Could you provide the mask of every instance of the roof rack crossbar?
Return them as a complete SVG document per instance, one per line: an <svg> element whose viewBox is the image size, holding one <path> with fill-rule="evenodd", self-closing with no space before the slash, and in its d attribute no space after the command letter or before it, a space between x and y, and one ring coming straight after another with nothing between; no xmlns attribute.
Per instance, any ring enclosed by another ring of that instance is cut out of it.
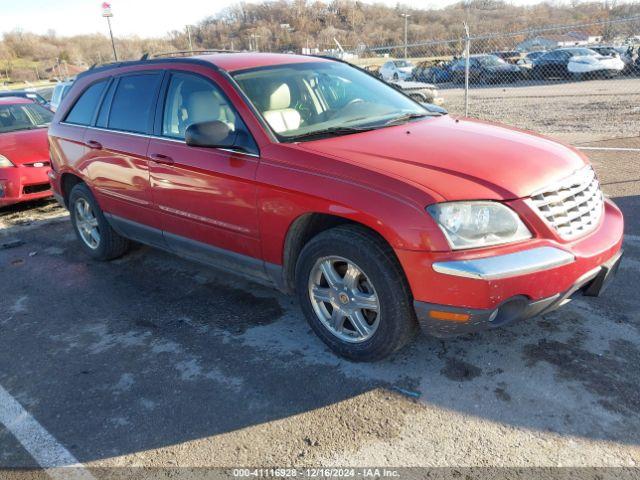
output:
<svg viewBox="0 0 640 480"><path fill-rule="evenodd" d="M147 60L151 58L165 57L180 56L187 56L195 54L220 53L237 53L241 52L237 50L219 49L203 49L201 50L180 50L168 52L162 52L154 54L146 53L141 57L141 61Z"/></svg>

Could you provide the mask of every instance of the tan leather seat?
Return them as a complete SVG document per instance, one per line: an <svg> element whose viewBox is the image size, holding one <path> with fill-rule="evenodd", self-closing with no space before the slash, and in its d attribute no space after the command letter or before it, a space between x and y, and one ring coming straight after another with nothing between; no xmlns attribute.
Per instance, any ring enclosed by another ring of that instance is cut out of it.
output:
<svg viewBox="0 0 640 480"><path fill-rule="evenodd" d="M198 92L193 92L188 96L186 104L187 118L189 124L216 120L220 120L221 114L221 105L211 91L196 91Z"/></svg>
<svg viewBox="0 0 640 480"><path fill-rule="evenodd" d="M278 133L298 129L301 123L301 116L295 109L290 108L291 100L290 87L285 83L276 85L269 97L268 110L263 112L264 117L271 127Z"/></svg>
<svg viewBox="0 0 640 480"><path fill-rule="evenodd" d="M215 94L211 91L207 90L193 92L188 96L185 107L186 114L185 127L194 123L210 121L220 121L227 124L231 131L235 131L235 126L234 122L229 120L224 108Z"/></svg>

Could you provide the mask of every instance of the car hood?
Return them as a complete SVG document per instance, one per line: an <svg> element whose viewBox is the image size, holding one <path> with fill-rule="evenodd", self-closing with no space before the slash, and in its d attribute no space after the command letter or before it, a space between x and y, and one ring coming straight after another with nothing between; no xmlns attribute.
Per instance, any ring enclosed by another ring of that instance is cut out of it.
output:
<svg viewBox="0 0 640 480"><path fill-rule="evenodd" d="M475 199L506 200L530 196L534 192L564 178L585 165L587 159L575 149L538 135L488 122L443 116L438 116L412 122L407 124L355 134L302 143L298 147L330 156L421 185L431 192L439 194L443 200L460 200Z"/></svg>
<svg viewBox="0 0 640 480"><path fill-rule="evenodd" d="M498 65L492 65L485 67L487 70L495 72L508 72L515 71L519 70L517 65L509 64L502 64Z"/></svg>
<svg viewBox="0 0 640 480"><path fill-rule="evenodd" d="M587 61L591 63L598 63L603 62L620 60L621 61L619 57L614 56L598 55L580 55L571 57L570 62L582 62Z"/></svg>
<svg viewBox="0 0 640 480"><path fill-rule="evenodd" d="M0 133L0 154L6 156L14 165L19 165L37 162L49 162L49 153L47 135L47 128L39 128L37 129Z"/></svg>
<svg viewBox="0 0 640 480"><path fill-rule="evenodd" d="M414 81L404 81L400 80L398 81L389 82L399 86L402 90L417 89L433 89L431 90L438 88L434 85L429 83L418 82Z"/></svg>

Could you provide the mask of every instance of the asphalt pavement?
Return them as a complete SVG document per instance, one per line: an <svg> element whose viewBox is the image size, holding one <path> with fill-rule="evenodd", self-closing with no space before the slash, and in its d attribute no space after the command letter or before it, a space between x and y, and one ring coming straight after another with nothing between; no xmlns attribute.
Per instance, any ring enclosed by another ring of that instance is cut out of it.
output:
<svg viewBox="0 0 640 480"><path fill-rule="evenodd" d="M65 213L48 201L0 211L0 337L0 468L79 464L81 478L110 476L105 467L371 466L640 467L640 296L637 291L640 269L640 169L638 154L590 153L605 189L626 214L625 257L617 279L602 298L579 298L554 313L496 330L443 341L422 336L390 359L372 364L355 364L335 357L311 332L294 300L270 289L147 247L138 247L124 258L108 263L93 262L81 252Z"/></svg>

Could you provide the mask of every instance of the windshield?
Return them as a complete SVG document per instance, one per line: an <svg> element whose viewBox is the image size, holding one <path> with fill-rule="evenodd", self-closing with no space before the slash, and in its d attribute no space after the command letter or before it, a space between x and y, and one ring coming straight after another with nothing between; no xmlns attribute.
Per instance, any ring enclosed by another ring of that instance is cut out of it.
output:
<svg viewBox="0 0 640 480"><path fill-rule="evenodd" d="M489 56L478 57L478 62L483 65L488 66L495 66L505 64L507 63L501 58L497 56L493 55L487 55Z"/></svg>
<svg viewBox="0 0 640 480"><path fill-rule="evenodd" d="M590 49L584 48L575 48L577 49L573 49L569 50L572 56L591 56L598 55L598 53Z"/></svg>
<svg viewBox="0 0 640 480"><path fill-rule="evenodd" d="M409 67L413 67L413 65L411 62L404 60L398 60L393 62L395 66L400 68Z"/></svg>
<svg viewBox="0 0 640 480"><path fill-rule="evenodd" d="M52 104L59 105L66 94L70 90L71 84L59 84L54 87L51 102Z"/></svg>
<svg viewBox="0 0 640 480"><path fill-rule="evenodd" d="M53 113L37 104L10 104L8 105L0 105L0 132L7 132L46 127L51 123L53 117Z"/></svg>
<svg viewBox="0 0 640 480"><path fill-rule="evenodd" d="M238 72L233 76L238 84L275 133L284 141L330 129L373 128L383 127L395 118L402 118L408 121L415 116L431 115L428 111L390 86L353 67L337 62L304 63L281 65Z"/></svg>

